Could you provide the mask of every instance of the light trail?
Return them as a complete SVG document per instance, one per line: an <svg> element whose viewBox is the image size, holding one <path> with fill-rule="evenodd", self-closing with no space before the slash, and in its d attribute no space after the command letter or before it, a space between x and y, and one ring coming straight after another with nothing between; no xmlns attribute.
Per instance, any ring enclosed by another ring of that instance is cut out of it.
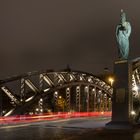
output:
<svg viewBox="0 0 140 140"><path fill-rule="evenodd" d="M25 122L27 123L40 121L47 120L47 121L51 120L64 119L69 118L84 117L100 116L106 117L104 116L111 116L111 113L113 112L60 112L56 113L46 113L39 115L21 115L6 117L0 117L0 124L5 124L16 123Z"/></svg>

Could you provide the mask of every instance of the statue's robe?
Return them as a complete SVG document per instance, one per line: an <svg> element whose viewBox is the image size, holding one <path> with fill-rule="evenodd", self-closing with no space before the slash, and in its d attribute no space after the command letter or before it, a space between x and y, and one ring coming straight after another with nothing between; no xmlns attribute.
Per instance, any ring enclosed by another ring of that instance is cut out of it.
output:
<svg viewBox="0 0 140 140"><path fill-rule="evenodd" d="M124 28L121 24L117 25L116 30L116 35L117 41L119 45L118 44L119 58L122 59L128 59L129 49L129 38L131 31L131 26L129 22L126 22Z"/></svg>

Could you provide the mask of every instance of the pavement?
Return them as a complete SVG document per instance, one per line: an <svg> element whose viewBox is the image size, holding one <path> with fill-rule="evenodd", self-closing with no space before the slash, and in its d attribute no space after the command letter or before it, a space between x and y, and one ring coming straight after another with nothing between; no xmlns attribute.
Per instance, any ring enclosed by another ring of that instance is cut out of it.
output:
<svg viewBox="0 0 140 140"><path fill-rule="evenodd" d="M78 118L72 118L62 119L50 121L43 121L39 122L25 123L11 125L1 126L0 129L0 140L27 140L54 140L97 140L140 140L140 129L139 125L138 125L132 129L128 130L109 130L104 127L106 123L110 121L110 117L80 117Z"/></svg>

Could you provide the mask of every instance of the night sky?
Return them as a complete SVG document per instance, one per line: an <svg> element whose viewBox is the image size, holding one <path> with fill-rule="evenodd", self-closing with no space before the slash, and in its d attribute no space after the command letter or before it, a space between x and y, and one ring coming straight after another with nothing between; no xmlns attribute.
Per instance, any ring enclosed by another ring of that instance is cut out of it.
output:
<svg viewBox="0 0 140 140"><path fill-rule="evenodd" d="M120 9L124 9L127 14L127 18L130 22L132 27L132 32L130 38L130 59L140 56L140 0L1 0L0 3L0 79L8 76L22 73L30 71L45 69L54 69L56 70L65 69L68 63L73 70L79 70L89 72L96 74L102 73L107 66L112 72L113 67L113 63L117 56L117 45L115 35L115 30L116 26L119 22Z"/></svg>

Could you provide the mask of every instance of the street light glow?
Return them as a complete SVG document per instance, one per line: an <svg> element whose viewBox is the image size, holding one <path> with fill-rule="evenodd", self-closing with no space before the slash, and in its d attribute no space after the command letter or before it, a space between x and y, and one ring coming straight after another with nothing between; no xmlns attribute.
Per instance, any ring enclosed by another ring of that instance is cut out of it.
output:
<svg viewBox="0 0 140 140"><path fill-rule="evenodd" d="M58 95L58 92L56 90L54 94L57 95Z"/></svg>
<svg viewBox="0 0 140 140"><path fill-rule="evenodd" d="M95 88L93 88L92 91L95 91Z"/></svg>
<svg viewBox="0 0 140 140"><path fill-rule="evenodd" d="M59 99L63 98L61 97L63 96L59 96Z"/></svg>
<svg viewBox="0 0 140 140"><path fill-rule="evenodd" d="M38 107L37 109L36 107L36 111L39 111Z"/></svg>
<svg viewBox="0 0 140 140"><path fill-rule="evenodd" d="M136 115L135 111L132 110L131 113L131 115Z"/></svg>
<svg viewBox="0 0 140 140"><path fill-rule="evenodd" d="M113 84L114 80L111 76L108 80L109 80L111 87Z"/></svg>

